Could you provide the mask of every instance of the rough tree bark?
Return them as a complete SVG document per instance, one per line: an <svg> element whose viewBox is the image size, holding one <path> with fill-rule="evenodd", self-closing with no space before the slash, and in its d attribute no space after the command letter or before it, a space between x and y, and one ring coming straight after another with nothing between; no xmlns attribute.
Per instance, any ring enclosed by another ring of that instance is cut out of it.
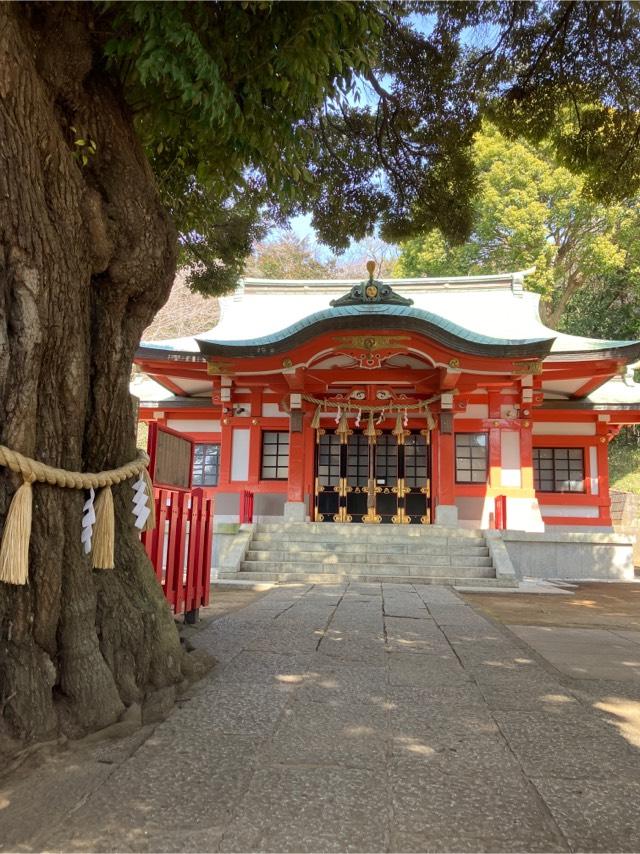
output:
<svg viewBox="0 0 640 854"><path fill-rule="evenodd" d="M95 60L88 9L81 4L4 4L0 4L0 419L0 442L40 460L66 469L99 470L120 465L135 455L135 430L128 384L133 355L142 331L167 298L174 275L176 238L170 219L161 206L149 166L133 129L133 122L115 84ZM21 589L0 584L0 734L22 739L44 738L57 731L74 736L114 723L127 705L180 680L183 656L175 626L132 524L130 484L113 487L116 506L116 570L93 571L80 546L81 492L35 485L29 585ZM0 530L17 480L0 469ZM77 137L96 140L97 151L84 166L75 152Z"/></svg>

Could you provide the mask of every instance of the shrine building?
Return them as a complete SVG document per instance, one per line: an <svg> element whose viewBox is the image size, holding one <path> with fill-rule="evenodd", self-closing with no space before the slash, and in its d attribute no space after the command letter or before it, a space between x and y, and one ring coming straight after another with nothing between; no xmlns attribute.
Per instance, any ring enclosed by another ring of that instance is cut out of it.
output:
<svg viewBox="0 0 640 854"><path fill-rule="evenodd" d="M369 277L360 282L243 279L233 294L220 299L220 323L201 336L141 343L135 361L150 380L138 384L141 418L189 435L196 442L192 482L214 492L216 522L238 522L242 494L248 490L254 494L254 522L309 521L330 525L405 526L442 525L459 529L501 529L533 533L611 533L607 443L626 425L640 422L640 387L634 383L631 365L640 358L640 341L600 340L559 333L544 325L539 314L539 296L522 288L528 271L496 275L377 281L369 264Z"/></svg>

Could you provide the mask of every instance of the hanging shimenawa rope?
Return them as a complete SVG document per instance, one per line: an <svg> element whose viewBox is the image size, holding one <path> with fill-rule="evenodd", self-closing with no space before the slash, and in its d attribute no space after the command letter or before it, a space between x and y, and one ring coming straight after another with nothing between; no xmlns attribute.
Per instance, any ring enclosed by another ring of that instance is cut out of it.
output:
<svg viewBox="0 0 640 854"><path fill-rule="evenodd" d="M388 402L380 405L366 405L365 409L370 415L370 421L373 413L379 413L379 421L392 416L393 412L397 413L395 433L398 428L398 420L404 412L404 419L406 423L409 411L413 411L418 413L423 412L429 430L433 430L436 424L435 419L428 405L440 399L440 395L438 394L414 404ZM344 401L337 404L340 415L336 418L337 422L344 422L338 427L337 432L344 432L348 430L347 417L356 417L361 408L361 402ZM320 426L321 411L326 411L328 401L303 393L302 397L305 401L317 405L312 419L311 427L317 430Z"/></svg>
<svg viewBox="0 0 640 854"><path fill-rule="evenodd" d="M390 413L393 411L404 412L405 410L412 411L418 411L423 410L430 404L440 399L440 395L438 394L414 404L410 404L403 402L389 402L379 405L371 405L365 404L364 409L369 412L378 412L386 411ZM331 406L336 406L343 412L350 414L356 414L363 404L357 400L353 402L347 400L336 403L330 403ZM302 399L310 403L316 404L318 418L323 407L326 411L327 401L305 393L302 393Z"/></svg>
<svg viewBox="0 0 640 854"><path fill-rule="evenodd" d="M102 489L95 503L95 525L90 538L92 542L92 564L94 568L109 569L114 567L114 549L115 537L114 510L111 486L138 475L139 479L134 488L135 495L133 512L136 517L136 526L143 530L152 530L155 526L155 505L151 480L147 468L150 459L144 451L138 450L137 459L118 468L97 473L85 473L70 471L46 465L0 444L0 464L23 477L23 482L14 495L7 514L0 549L0 581L12 584L26 584L28 579L28 556L33 504L32 485L36 481L59 487L87 490ZM143 508L138 494L143 490L139 480L143 481L147 499Z"/></svg>

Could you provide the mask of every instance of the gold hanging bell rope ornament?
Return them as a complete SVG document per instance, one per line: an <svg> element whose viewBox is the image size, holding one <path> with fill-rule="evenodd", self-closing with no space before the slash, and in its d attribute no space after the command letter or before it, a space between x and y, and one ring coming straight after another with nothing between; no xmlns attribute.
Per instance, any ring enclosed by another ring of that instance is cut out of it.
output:
<svg viewBox="0 0 640 854"><path fill-rule="evenodd" d="M148 472L149 456L139 449L136 459L118 468L97 473L73 472L47 465L0 445L0 465L22 476L23 482L13 496L6 518L0 546L0 582L23 586L28 580L28 554L32 520L33 498L32 486L35 481L59 487L90 490L90 497L85 506L81 540L87 553L91 551L93 568L114 569L115 517L111 487L138 474L139 478L134 485L133 513L136 518L136 527L144 531L152 530L156 523L152 481ZM93 497L97 488L102 489L94 505Z"/></svg>

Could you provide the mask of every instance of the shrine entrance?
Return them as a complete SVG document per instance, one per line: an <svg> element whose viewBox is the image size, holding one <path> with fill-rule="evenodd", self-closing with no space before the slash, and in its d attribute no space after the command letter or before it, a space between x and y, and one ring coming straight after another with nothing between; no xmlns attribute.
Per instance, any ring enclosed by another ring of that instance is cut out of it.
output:
<svg viewBox="0 0 640 854"><path fill-rule="evenodd" d="M319 429L317 443L315 493L315 520L323 522L417 524L429 524L431 520L430 495L431 464L430 457L429 430L405 430L403 435L397 436L391 430L376 431L376 436L367 436L364 430L352 430L346 435Z"/></svg>

